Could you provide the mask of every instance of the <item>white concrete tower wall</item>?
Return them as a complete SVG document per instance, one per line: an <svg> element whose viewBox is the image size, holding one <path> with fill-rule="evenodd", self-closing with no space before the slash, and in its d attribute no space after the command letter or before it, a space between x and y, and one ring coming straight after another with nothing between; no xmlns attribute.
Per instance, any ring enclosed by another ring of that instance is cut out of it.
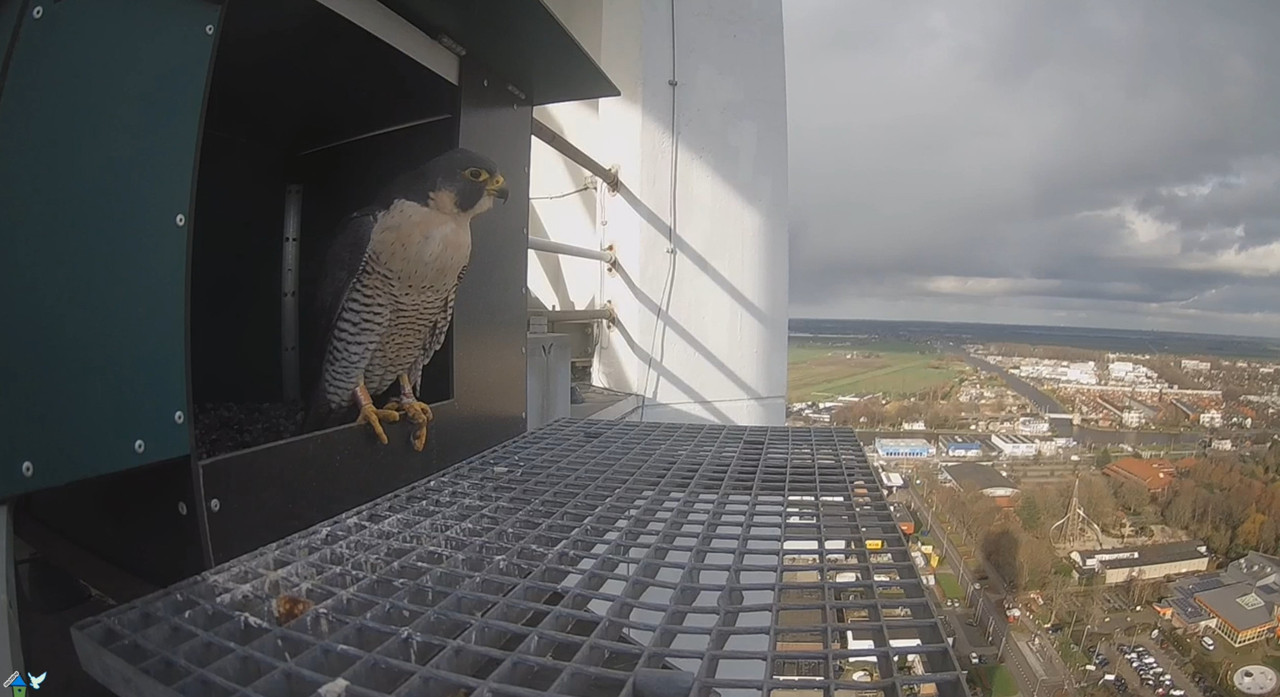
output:
<svg viewBox="0 0 1280 697"><path fill-rule="evenodd" d="M547 306L574 310L613 302L620 321L598 344L593 380L604 387L648 396L644 407L627 418L753 424L783 424L785 414L788 283L786 216L788 204L786 102L781 0L547 0L550 7L623 91L620 98L539 108L534 115L605 166L618 165L625 190L616 195L601 191L533 201L530 234L582 246L616 245L621 270L610 276L599 263L541 253L530 253L530 286L535 298ZM535 139L531 167L532 197L549 197L581 188L586 173Z"/></svg>

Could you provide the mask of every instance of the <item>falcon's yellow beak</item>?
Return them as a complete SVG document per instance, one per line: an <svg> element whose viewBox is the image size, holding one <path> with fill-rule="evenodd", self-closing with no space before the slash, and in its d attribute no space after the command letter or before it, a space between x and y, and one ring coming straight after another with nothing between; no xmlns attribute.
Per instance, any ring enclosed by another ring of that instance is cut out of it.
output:
<svg viewBox="0 0 1280 697"><path fill-rule="evenodd" d="M505 180L501 175L495 175L486 187L486 192L495 198L499 199L505 203L508 199L509 195L509 191L506 185Z"/></svg>

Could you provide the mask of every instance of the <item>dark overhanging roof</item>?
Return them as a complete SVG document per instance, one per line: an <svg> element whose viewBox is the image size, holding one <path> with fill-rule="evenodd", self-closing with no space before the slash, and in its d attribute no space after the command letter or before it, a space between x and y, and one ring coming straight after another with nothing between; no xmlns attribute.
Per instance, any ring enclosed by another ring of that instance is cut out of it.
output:
<svg viewBox="0 0 1280 697"><path fill-rule="evenodd" d="M481 61L526 94L534 105L618 96L622 93L542 0L381 0L385 5L438 41L442 35L466 50L466 57Z"/></svg>
<svg viewBox="0 0 1280 697"><path fill-rule="evenodd" d="M991 466L974 463L962 463L946 467L947 474L965 491L980 491L993 488L1003 488L1018 489L1014 483Z"/></svg>

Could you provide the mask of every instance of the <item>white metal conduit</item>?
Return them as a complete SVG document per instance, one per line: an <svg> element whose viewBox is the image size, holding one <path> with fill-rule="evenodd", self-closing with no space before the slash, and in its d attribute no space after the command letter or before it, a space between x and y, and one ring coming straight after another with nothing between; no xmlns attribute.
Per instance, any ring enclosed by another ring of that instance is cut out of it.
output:
<svg viewBox="0 0 1280 697"><path fill-rule="evenodd" d="M600 261L611 266L617 261L611 246L598 250L567 244L548 239L530 236L528 240L528 249L535 251L539 251Z"/></svg>
<svg viewBox="0 0 1280 697"><path fill-rule="evenodd" d="M616 169L606 168L541 121L534 119L532 125L532 134L566 158L597 177L612 191L617 191L620 185L619 179ZM546 239L530 237L528 241L529 249L539 251L600 261L610 266L616 264L616 257L611 246L599 251Z"/></svg>
<svg viewBox="0 0 1280 697"><path fill-rule="evenodd" d="M539 120L533 119L532 134L566 158L597 177L612 191L617 191L620 183L616 169L606 168ZM599 261L610 267L614 266L617 260L612 246L601 249L591 249L543 238L528 237L528 248L532 250ZM603 308L552 311L532 309L530 314L544 316L548 323L563 323L604 321L613 322L616 318L612 305L607 303Z"/></svg>

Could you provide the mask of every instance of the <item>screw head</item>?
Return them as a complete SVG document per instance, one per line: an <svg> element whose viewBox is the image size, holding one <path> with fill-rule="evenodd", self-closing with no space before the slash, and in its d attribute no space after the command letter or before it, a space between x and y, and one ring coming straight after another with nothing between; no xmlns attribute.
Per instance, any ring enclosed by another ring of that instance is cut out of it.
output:
<svg viewBox="0 0 1280 697"><path fill-rule="evenodd" d="M220 502L218 498L214 498L209 501L209 506L212 512L217 513L220 509Z"/></svg>
<svg viewBox="0 0 1280 697"><path fill-rule="evenodd" d="M42 6L38 5L33 8L32 13L32 18L38 20L43 16L44 11Z"/></svg>
<svg viewBox="0 0 1280 697"><path fill-rule="evenodd" d="M186 219L184 214L179 213L175 217L175 224L180 227L185 226Z"/></svg>
<svg viewBox="0 0 1280 697"><path fill-rule="evenodd" d="M489 81L486 79L485 78L482 82L484 87L488 87L489 85Z"/></svg>
<svg viewBox="0 0 1280 697"><path fill-rule="evenodd" d="M179 410L174 413L173 418L176 424L183 424L185 421L185 415L183 411Z"/></svg>
<svg viewBox="0 0 1280 697"><path fill-rule="evenodd" d="M135 440L134 447L135 452L142 454L145 450L145 443L142 439Z"/></svg>
<svg viewBox="0 0 1280 697"><path fill-rule="evenodd" d="M188 511L186 505L184 501L179 501L177 505L178 511L181 516L186 516Z"/></svg>
<svg viewBox="0 0 1280 697"><path fill-rule="evenodd" d="M526 353L527 349L525 346L521 346L521 353L524 354Z"/></svg>
<svg viewBox="0 0 1280 697"><path fill-rule="evenodd" d="M21 470L23 475L28 478L33 476L34 470L34 464L30 461L24 461L21 466Z"/></svg>
<svg viewBox="0 0 1280 697"><path fill-rule="evenodd" d="M214 32L214 25L208 24L205 28L205 33L211 36Z"/></svg>

